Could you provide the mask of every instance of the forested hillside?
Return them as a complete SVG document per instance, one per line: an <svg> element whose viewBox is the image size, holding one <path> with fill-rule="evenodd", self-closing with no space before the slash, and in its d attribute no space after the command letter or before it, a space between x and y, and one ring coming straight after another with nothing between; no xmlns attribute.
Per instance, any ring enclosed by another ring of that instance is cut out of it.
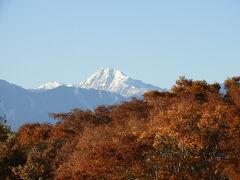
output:
<svg viewBox="0 0 240 180"><path fill-rule="evenodd" d="M194 81L181 77L170 91L159 92L155 91L145 93L142 100L137 99L117 105L109 106L100 106L93 111L76 109L68 113L62 114L51 114L58 121L57 125L41 124L24 124L15 134L6 126L3 117L0 128L0 171L1 179L103 179L188 179L192 180L201 179L229 179L240 180L240 77L231 78L225 81L226 94L219 93L220 84L209 84L204 81Z"/></svg>

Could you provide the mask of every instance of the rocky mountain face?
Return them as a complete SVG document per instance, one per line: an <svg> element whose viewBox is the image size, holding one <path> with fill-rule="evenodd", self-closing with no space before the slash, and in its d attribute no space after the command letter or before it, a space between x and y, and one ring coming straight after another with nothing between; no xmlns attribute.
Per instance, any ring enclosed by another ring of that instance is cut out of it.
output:
<svg viewBox="0 0 240 180"><path fill-rule="evenodd" d="M132 78L127 76L121 72L117 70L111 69L101 69L95 73L86 80L82 82L78 85L78 87L90 89L94 89L103 90L116 93L121 95L125 97L137 96L141 96L143 94L148 91L155 90L164 90L160 88L149 84L143 83L142 81L133 79Z"/></svg>
<svg viewBox="0 0 240 180"><path fill-rule="evenodd" d="M53 89L60 86L78 87L80 88L91 89L102 90L110 92L116 93L127 98L130 97L134 96L138 97L145 93L146 92L153 90L165 90L167 89L162 89L153 85L144 83L142 81L133 79L133 78L127 76L118 70L106 68L105 69L101 69L92 75L88 78L77 85L65 85L62 83L56 82L52 82L39 86L39 89L43 90L44 89Z"/></svg>

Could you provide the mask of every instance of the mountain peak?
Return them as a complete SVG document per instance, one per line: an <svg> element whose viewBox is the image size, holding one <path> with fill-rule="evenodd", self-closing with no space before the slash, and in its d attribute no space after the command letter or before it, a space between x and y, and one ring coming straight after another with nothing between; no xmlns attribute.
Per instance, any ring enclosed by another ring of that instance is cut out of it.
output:
<svg viewBox="0 0 240 180"><path fill-rule="evenodd" d="M52 81L54 82L49 82L38 87L38 89L52 89L62 86L64 86L64 84L56 81Z"/></svg>
<svg viewBox="0 0 240 180"><path fill-rule="evenodd" d="M108 68L104 68L99 70L91 76L86 80L80 83L78 86L82 88L92 89L103 90L111 92L117 93L123 96L128 97L135 95L135 96L139 96L146 92L150 90L160 90L160 88L153 86L149 84L146 84L138 80L135 80L127 76L120 71L118 70Z"/></svg>
<svg viewBox="0 0 240 180"><path fill-rule="evenodd" d="M120 77L126 77L126 75L120 71L115 69L107 68L103 68L99 70L94 74L103 75L115 76Z"/></svg>
<svg viewBox="0 0 240 180"><path fill-rule="evenodd" d="M43 90L47 90L54 89L60 86L75 87L90 89L102 90L119 94L125 97L138 96L140 96L146 92L153 90L164 90L152 85L144 83L141 81L133 79L132 78L125 75L125 74L118 70L109 68L102 68L89 77L89 78L77 85L66 85L62 83L54 81L55 82L50 82L42 85L38 87L38 89Z"/></svg>
<svg viewBox="0 0 240 180"><path fill-rule="evenodd" d="M120 71L115 69L105 68L99 70L90 77L87 79L91 81L93 80L97 80L101 79L103 81L113 81L117 82L115 81L120 81L124 79L127 79L128 77Z"/></svg>

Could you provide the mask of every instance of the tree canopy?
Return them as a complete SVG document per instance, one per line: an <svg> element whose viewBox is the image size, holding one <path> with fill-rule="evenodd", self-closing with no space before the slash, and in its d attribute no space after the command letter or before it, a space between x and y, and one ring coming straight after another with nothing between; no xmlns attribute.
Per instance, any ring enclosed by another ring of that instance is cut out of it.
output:
<svg viewBox="0 0 240 180"><path fill-rule="evenodd" d="M99 106L93 111L75 109L68 113L51 114L58 121L55 125L41 124L25 124L15 134L10 133L10 129L4 123L0 123L0 173L4 178L27 179L123 179L188 179L192 180L199 179L215 179L240 180L240 92L239 77L228 79L225 83L227 90L226 94L220 94L220 84L209 84L205 81L194 81L181 76L170 91L161 92L155 91L145 93L142 99L132 99L131 101L111 106Z"/></svg>

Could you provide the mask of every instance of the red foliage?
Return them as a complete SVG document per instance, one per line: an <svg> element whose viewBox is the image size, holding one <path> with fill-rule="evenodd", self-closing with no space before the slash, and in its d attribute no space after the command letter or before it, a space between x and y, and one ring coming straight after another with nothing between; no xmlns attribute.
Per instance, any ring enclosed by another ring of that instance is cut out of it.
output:
<svg viewBox="0 0 240 180"><path fill-rule="evenodd" d="M24 125L16 134L15 146L20 151L24 151L25 162L21 162L20 166L11 165L15 178L26 179L42 178L47 179L231 179L236 180L240 179L240 101L239 97L240 91L239 78L233 78L226 81L227 93L223 95L219 93L220 84L209 84L205 81L194 81L181 77L171 91L167 92L152 91L145 94L142 100L135 99L118 105L108 106L101 106L92 111L84 111L76 109L68 113L51 115L60 121L55 125L40 124ZM5 146L5 159L10 156L13 146ZM3 132L0 136L7 137Z"/></svg>

